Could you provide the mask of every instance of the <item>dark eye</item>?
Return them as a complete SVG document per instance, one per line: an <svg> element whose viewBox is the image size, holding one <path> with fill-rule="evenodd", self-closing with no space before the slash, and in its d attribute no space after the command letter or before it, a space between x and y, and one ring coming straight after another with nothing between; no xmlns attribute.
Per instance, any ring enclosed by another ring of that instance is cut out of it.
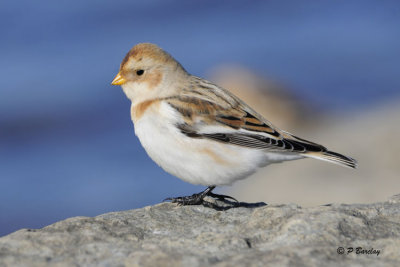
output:
<svg viewBox="0 0 400 267"><path fill-rule="evenodd" d="M140 69L141 70L137 70L136 73L139 77L140 76L144 73L144 70Z"/></svg>

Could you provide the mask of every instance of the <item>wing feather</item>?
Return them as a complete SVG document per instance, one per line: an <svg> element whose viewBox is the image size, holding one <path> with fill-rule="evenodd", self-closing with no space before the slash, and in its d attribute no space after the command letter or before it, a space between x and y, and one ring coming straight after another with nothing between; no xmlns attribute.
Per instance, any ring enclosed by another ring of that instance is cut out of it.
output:
<svg viewBox="0 0 400 267"><path fill-rule="evenodd" d="M183 89L180 95L175 96L164 99L169 105L175 109L182 119L176 126L185 135L192 138L204 138L215 141L255 149L259 149L272 152L297 153L307 157L313 157L353 168L357 167L357 162L351 158L328 150L323 146L298 137L281 130L273 125L241 100L229 92L229 91L200 78L192 76L192 80L188 89Z"/></svg>
<svg viewBox="0 0 400 267"><path fill-rule="evenodd" d="M205 138L220 142L256 149L262 149L271 151L303 153L312 152L327 152L326 148L318 144L299 138L277 128L241 100L226 90L198 77L193 77L192 83L189 89L185 90L179 95L165 99L173 108L181 114L183 121L177 125L181 132L190 137L197 138Z"/></svg>

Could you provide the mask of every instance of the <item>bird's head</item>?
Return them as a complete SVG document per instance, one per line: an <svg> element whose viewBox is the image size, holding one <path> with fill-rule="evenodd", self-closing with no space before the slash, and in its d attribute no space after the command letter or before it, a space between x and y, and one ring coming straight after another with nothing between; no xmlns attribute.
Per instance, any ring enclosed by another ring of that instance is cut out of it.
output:
<svg viewBox="0 0 400 267"><path fill-rule="evenodd" d="M111 84L114 85L120 85L127 96L133 103L138 103L147 100L156 98L165 97L172 93L170 88L174 88L174 83L179 81L186 75L188 75L181 65L170 55L155 44L147 43L141 43L136 45L130 50L122 61L118 72Z"/></svg>

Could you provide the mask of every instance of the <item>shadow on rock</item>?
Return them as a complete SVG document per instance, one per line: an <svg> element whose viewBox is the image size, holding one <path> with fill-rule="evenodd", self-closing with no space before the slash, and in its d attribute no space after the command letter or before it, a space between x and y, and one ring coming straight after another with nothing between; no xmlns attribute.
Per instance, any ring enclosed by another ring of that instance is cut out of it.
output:
<svg viewBox="0 0 400 267"><path fill-rule="evenodd" d="M234 208L257 208L262 207L267 205L266 203L262 202L253 203L239 202L227 200L221 200L210 198L205 198L202 205L205 207L211 208L220 211L228 210Z"/></svg>

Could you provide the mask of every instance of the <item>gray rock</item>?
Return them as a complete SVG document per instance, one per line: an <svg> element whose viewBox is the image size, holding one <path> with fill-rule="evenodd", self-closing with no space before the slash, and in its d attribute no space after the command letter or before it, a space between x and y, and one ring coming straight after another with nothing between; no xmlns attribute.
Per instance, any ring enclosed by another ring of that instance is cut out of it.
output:
<svg viewBox="0 0 400 267"><path fill-rule="evenodd" d="M76 217L61 221L40 229L22 229L0 239L0 266L205 266L209 265L220 266L363 266L400 266L400 196L394 196L387 202L371 204L355 204L351 205L337 204L307 208L302 208L296 205L235 204L209 201L212 207L198 206L178 206L169 202L134 210L109 213L95 217ZM344 247L344 254L338 254L338 247ZM355 249L348 254L350 246Z"/></svg>

